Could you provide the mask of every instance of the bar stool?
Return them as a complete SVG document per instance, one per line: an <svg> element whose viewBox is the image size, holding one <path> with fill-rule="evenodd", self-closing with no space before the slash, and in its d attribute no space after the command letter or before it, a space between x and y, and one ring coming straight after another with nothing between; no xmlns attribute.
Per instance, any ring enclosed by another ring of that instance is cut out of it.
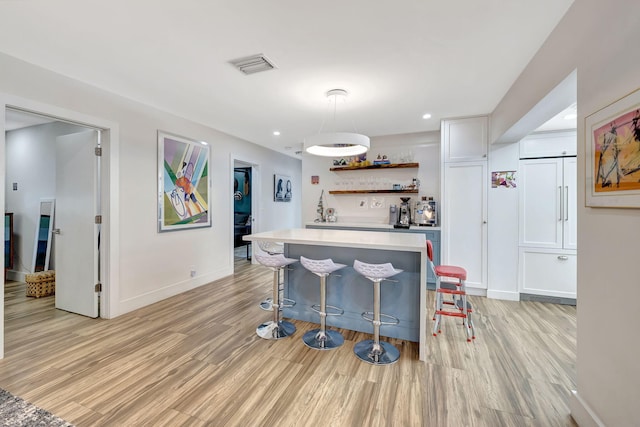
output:
<svg viewBox="0 0 640 427"><path fill-rule="evenodd" d="M462 318L468 342L475 338L475 330L471 319L472 307L471 302L467 301L467 295L465 282L467 277L467 273L465 269L459 266L443 265L435 266L433 262L433 246L431 241L427 239L427 253L429 266L436 278L436 291L433 336L437 336L437 333L441 333L442 316L449 316ZM445 300L444 295L450 295L452 300ZM443 281L442 278L450 279Z"/></svg>
<svg viewBox="0 0 640 427"><path fill-rule="evenodd" d="M316 260L307 258L300 256L300 262L306 269L320 277L320 304L311 305L312 310L316 311L320 316L320 328L311 330L304 334L303 341L310 348L322 350L328 350L340 347L344 342L344 338L338 331L326 329L326 316L338 316L344 314L344 309L326 304L326 287L327 277L336 270L346 267L345 264L335 264L332 259ZM327 309L335 310L328 314Z"/></svg>
<svg viewBox="0 0 640 427"><path fill-rule="evenodd" d="M265 339L272 339L276 340L290 336L296 331L296 327L291 323L280 319L282 308L295 305L295 301L282 297L283 290L281 286L280 273L289 265L298 261L297 259L287 258L282 253L270 254L265 252L260 249L256 249L254 256L258 262L273 271L273 296L267 299L260 304L261 309L273 311L273 320L260 324L256 330L257 335Z"/></svg>
<svg viewBox="0 0 640 427"><path fill-rule="evenodd" d="M355 260L353 268L362 275L373 282L374 288L374 307L372 312L365 312L361 314L363 318L373 323L374 329L374 339L363 340L357 343L354 348L354 352L358 358L365 362L376 365L385 365L394 363L400 358L400 352L396 347L389 343L384 341L380 341L380 325L394 325L399 323L399 319L393 316L380 313L380 287L381 281L398 274L404 270L395 269L391 263L377 264L370 264ZM390 319L382 322L381 318Z"/></svg>

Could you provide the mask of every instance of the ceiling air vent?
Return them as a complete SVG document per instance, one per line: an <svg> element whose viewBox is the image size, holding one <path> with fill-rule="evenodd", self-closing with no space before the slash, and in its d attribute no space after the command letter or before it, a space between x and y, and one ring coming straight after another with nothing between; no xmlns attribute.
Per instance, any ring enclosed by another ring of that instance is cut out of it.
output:
<svg viewBox="0 0 640 427"><path fill-rule="evenodd" d="M238 70L247 75L270 70L276 68L274 64L267 58L262 54L259 54L248 57L241 58L230 61L231 64L235 66Z"/></svg>

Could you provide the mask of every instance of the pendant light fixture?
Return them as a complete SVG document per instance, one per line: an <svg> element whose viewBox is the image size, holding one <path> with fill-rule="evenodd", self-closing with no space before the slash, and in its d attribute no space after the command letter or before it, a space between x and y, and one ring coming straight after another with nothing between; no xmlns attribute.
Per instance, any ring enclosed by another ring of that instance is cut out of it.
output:
<svg viewBox="0 0 640 427"><path fill-rule="evenodd" d="M322 132L324 127L324 122L318 134L307 137L304 141L304 151L310 154L328 157L346 157L358 155L367 152L370 146L370 138L364 135L358 133L342 132ZM334 89L327 92L326 96L328 97L333 107L333 125L335 128L337 107L340 98L345 99L348 94L346 90L340 89Z"/></svg>

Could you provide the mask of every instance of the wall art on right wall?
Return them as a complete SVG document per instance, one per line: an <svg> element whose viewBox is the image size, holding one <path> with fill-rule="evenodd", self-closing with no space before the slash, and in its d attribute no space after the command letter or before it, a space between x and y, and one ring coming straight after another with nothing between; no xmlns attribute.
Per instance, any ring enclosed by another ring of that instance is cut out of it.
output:
<svg viewBox="0 0 640 427"><path fill-rule="evenodd" d="M592 207L615 207L640 208L640 88L621 99L586 117L585 124L586 156L586 205Z"/></svg>

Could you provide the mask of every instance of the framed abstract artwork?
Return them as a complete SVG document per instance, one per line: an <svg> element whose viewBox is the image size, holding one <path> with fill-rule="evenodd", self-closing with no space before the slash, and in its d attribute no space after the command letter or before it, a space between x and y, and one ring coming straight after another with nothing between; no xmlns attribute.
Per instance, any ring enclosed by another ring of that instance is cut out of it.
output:
<svg viewBox="0 0 640 427"><path fill-rule="evenodd" d="M592 207L617 207L640 208L640 88L621 99L586 117L585 124L586 156L586 205Z"/></svg>
<svg viewBox="0 0 640 427"><path fill-rule="evenodd" d="M211 188L211 179L209 173L210 150L207 143L193 140L187 138L158 131L158 231L162 232L211 226L210 200Z"/></svg>
<svg viewBox="0 0 640 427"><path fill-rule="evenodd" d="M279 202L290 202L292 199L292 181L290 177L285 175L278 174L274 174L274 201Z"/></svg>

